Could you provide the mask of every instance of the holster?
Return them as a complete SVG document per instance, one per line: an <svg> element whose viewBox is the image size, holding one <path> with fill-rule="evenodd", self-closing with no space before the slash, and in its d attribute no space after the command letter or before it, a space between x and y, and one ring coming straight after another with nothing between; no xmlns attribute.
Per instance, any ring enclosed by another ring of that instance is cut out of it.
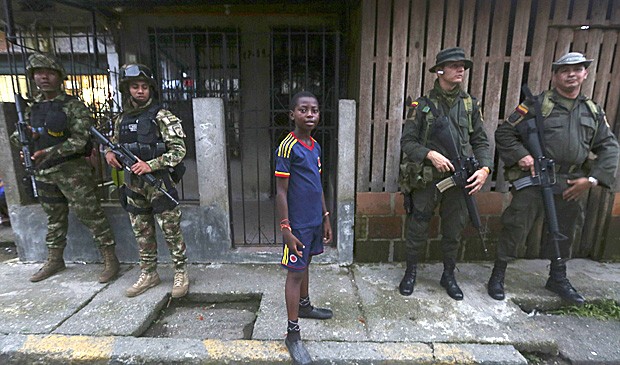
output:
<svg viewBox="0 0 620 365"><path fill-rule="evenodd" d="M154 199L152 202L152 214L159 214L165 211L174 209L177 205L163 194ZM175 200L179 200L178 192L176 188L172 188L167 190L167 191Z"/></svg>

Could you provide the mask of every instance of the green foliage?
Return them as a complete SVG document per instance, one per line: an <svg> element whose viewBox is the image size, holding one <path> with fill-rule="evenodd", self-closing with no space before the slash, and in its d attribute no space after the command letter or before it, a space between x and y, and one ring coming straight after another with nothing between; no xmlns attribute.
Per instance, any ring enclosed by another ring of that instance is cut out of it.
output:
<svg viewBox="0 0 620 365"><path fill-rule="evenodd" d="M525 352L521 354L523 355L527 361L527 365L570 365L570 362L564 359L557 355L546 354L542 353L531 353Z"/></svg>
<svg viewBox="0 0 620 365"><path fill-rule="evenodd" d="M574 315L580 317L587 317L602 320L620 320L620 306L615 300L607 299L600 301L587 303L582 306L572 306L564 307L548 312L548 314L563 315Z"/></svg>
<svg viewBox="0 0 620 365"><path fill-rule="evenodd" d="M535 365L541 364L543 363L543 359L535 354L531 353L522 353L522 354L525 358L527 360L528 364Z"/></svg>

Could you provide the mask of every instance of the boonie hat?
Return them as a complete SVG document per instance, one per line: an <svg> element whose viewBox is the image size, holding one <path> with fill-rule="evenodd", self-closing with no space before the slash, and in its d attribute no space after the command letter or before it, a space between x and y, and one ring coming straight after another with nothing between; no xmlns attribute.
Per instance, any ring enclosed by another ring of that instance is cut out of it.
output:
<svg viewBox="0 0 620 365"><path fill-rule="evenodd" d="M556 71L560 67L566 65L572 65L583 64L586 69L593 61L592 59L586 59L582 53L576 52L569 52L561 57L556 61L552 63L552 71Z"/></svg>
<svg viewBox="0 0 620 365"><path fill-rule="evenodd" d="M457 47L453 47L442 50L437 54L436 59L436 64L428 70L429 72L434 73L438 67L447 62L451 62L462 61L465 63L465 69L469 69L473 66L473 62L465 57L465 53L463 48Z"/></svg>

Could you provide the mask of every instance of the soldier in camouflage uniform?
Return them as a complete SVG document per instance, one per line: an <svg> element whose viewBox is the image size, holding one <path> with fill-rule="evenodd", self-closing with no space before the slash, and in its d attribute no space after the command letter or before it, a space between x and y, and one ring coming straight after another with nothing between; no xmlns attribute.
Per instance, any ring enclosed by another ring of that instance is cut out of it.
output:
<svg viewBox="0 0 620 365"><path fill-rule="evenodd" d="M28 58L26 70L29 78L33 79L40 92L26 111L25 115L32 134L36 183L40 203L48 218L46 241L48 248L48 259L42 268L29 279L34 283L45 279L66 268L63 257L68 227L68 219L69 205L74 211L78 219L92 231L94 240L103 257L105 265L104 270L99 277L99 282L104 283L109 281L119 272L119 263L115 254L115 241L109 224L96 196L93 169L84 157L90 155L91 149L89 128L92 124L91 114L83 102L65 93L61 86L67 75L61 63L52 56L36 53ZM12 143L19 145L19 136L15 132L11 137Z"/></svg>
<svg viewBox="0 0 620 365"><path fill-rule="evenodd" d="M456 300L463 300L463 294L456 281L454 272L461 234L468 220L468 212L461 188L451 188L441 193L436 186L437 182L452 175L455 168L447 156L447 149L433 132L433 123L441 114L447 117L453 140L460 149L459 153L465 157L475 156L482 167L469 176L467 188L470 194L475 194L481 189L490 173L491 160L489 150L489 144L483 126L482 114L478 102L460 88L464 72L472 66L472 62L466 59L463 48L448 48L437 53L436 64L428 70L437 74L437 80L427 97L422 97L411 103L407 119L404 125L401 141L403 156L401 167L401 188L405 196L407 215L406 247L407 251L407 268L399 286L400 293L406 296L412 294L416 278L418 255L426 247L429 225L435 209L439 204L440 210L442 239L441 246L444 258L444 269L440 282L450 297ZM403 181L403 174L409 177Z"/></svg>
<svg viewBox="0 0 620 365"><path fill-rule="evenodd" d="M155 219L161 227L174 264L175 270L172 292L172 297L177 298L185 296L190 288L186 262L186 247L180 227L181 213L179 207L172 205L162 192L135 176L151 172L155 177L162 179L169 193L179 199L173 184L178 181L182 160L186 153L184 141L185 136L180 120L169 111L162 108L160 104L153 98L156 86L151 70L141 64L128 64L121 67L120 88L124 95L123 112L116 121L113 142L123 145L135 154L141 161L131 166L132 174L125 174L125 184L121 189L121 203L128 212L134 233L139 246L141 273L136 283L126 290L127 297L134 297L159 284L160 280L157 270L157 245L155 227ZM109 165L116 168L122 168L113 152L107 151L106 158Z"/></svg>
<svg viewBox="0 0 620 365"><path fill-rule="evenodd" d="M578 305L583 304L585 300L570 283L566 275L566 258L570 257L570 247L576 233L576 222L583 213L588 190L598 185L613 187L619 159L618 142L610 129L602 109L581 93L581 86L588 75L588 67L593 60L586 59L582 53L570 52L552 64L552 79L554 87L537 96L544 120L544 144L547 158L554 160L556 183L552 186L560 233L569 238L559 242L561 260L558 261L548 234L542 248L544 256L551 259L550 273L545 287L566 300ZM539 186L530 186L517 191L513 186L511 203L502 216L503 227L498 244L497 256L492 274L488 283L488 295L497 300L504 299L504 279L507 262L517 257L517 248L524 243L538 218L544 216L544 206ZM505 163L507 180L514 181L522 177L535 174L534 159L523 143L515 126L535 116L533 103L526 99L497 129L495 135L499 156ZM588 158L592 153L597 157L593 161Z"/></svg>

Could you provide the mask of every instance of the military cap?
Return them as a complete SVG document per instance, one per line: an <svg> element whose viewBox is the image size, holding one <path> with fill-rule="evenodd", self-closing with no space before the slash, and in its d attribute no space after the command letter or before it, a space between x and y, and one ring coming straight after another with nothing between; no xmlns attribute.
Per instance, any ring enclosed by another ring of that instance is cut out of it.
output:
<svg viewBox="0 0 620 365"><path fill-rule="evenodd" d="M552 71L556 71L560 67L566 65L572 65L583 64L585 68L589 67L593 60L591 59L586 59L582 53L576 52L569 52L561 57L556 61L552 63Z"/></svg>
<svg viewBox="0 0 620 365"><path fill-rule="evenodd" d="M436 59L436 64L428 70L433 74L436 70L436 69L445 63L449 62L453 62L462 61L465 63L465 69L469 69L473 66L473 62L465 57L465 53L463 48L457 47L453 47L442 50L437 54Z"/></svg>
<svg viewBox="0 0 620 365"><path fill-rule="evenodd" d="M53 55L40 53L35 53L30 55L27 61L26 70L28 77L32 79L34 74L34 69L44 68L54 70L60 74L60 78L64 80L68 78L65 70L61 62L55 57Z"/></svg>

